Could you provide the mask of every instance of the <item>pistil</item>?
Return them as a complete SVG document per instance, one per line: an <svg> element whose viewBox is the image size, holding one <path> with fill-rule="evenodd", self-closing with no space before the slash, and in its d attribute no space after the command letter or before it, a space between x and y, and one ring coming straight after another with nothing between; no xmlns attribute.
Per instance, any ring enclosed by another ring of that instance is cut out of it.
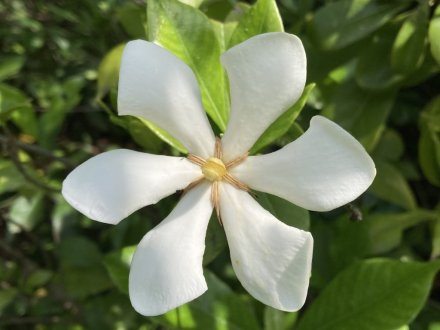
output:
<svg viewBox="0 0 440 330"><path fill-rule="evenodd" d="M247 158L247 153L225 164L222 160L222 155L221 140L217 137L214 152L214 157L209 158L205 160L205 159L199 156L191 154L188 155L187 159L201 167L203 176L190 183L184 191L186 192L203 181L206 180L212 182L211 193L211 202L216 211L217 217L221 225L222 224L220 215L219 198L219 186L222 180L232 185L238 189L249 191L249 187L231 175L228 171L241 163Z"/></svg>

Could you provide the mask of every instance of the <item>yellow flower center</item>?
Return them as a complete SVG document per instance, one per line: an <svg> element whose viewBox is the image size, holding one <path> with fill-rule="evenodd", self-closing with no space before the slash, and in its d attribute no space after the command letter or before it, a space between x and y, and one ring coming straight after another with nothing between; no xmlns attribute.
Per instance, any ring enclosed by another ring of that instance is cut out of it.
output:
<svg viewBox="0 0 440 330"><path fill-rule="evenodd" d="M219 181L221 181L223 177L227 174L227 169L223 162L219 158L213 157L208 159L207 159L205 164L201 166L202 172L203 174L206 179L212 182Z"/></svg>

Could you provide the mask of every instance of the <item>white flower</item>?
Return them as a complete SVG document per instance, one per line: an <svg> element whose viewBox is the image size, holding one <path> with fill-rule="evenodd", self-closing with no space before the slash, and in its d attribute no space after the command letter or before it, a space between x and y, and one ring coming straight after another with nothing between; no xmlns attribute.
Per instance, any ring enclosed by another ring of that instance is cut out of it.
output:
<svg viewBox="0 0 440 330"><path fill-rule="evenodd" d="M254 37L224 53L221 59L229 78L231 102L230 119L220 145L216 141L203 108L196 79L189 67L165 49L147 41L134 41L127 44L123 55L120 74L118 100L119 114L144 117L166 130L181 142L190 152L189 158L152 155L128 150L114 150L96 156L79 166L64 181L62 193L71 205L92 219L114 225L138 209L154 203L178 190L191 186L168 217L144 236L133 257L129 280L130 299L135 309L143 315L159 315L194 299L207 290L202 267L206 230L214 205L218 208L227 238L233 267L239 280L249 293L262 302L280 310L295 311L304 305L310 277L313 241L310 233L285 225L265 210L245 191L249 188L273 194L312 211L328 211L352 201L368 188L376 173L373 162L364 149L351 135L334 123L320 116L313 117L308 130L299 138L278 151L266 155L246 157L246 153L269 125L301 96L306 80L306 57L301 41L295 36L285 33L269 33Z"/></svg>

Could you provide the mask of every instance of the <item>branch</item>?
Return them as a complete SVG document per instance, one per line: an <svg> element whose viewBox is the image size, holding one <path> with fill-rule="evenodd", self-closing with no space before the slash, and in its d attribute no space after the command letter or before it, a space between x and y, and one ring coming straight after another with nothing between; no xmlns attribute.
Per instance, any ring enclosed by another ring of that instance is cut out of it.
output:
<svg viewBox="0 0 440 330"><path fill-rule="evenodd" d="M13 144L17 147L19 148L41 156L63 163L66 167L71 169L75 167L74 166L70 161L70 160L64 157L60 157L53 154L52 152L37 145L30 144L22 142L18 140L9 138L6 136L0 134L0 142L2 142L6 144Z"/></svg>

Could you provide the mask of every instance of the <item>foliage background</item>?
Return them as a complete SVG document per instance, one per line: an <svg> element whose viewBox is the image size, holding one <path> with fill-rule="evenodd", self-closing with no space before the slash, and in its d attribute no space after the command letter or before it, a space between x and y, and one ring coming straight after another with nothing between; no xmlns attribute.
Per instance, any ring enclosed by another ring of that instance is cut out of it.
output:
<svg viewBox="0 0 440 330"><path fill-rule="evenodd" d="M0 329L297 329L440 330L440 280L436 274L440 267L440 95L440 8L437 1L328 0L262 0L247 3L230 0L184 0L190 7L173 0L125 1L72 1L12 0L0 2L0 141L3 149L0 165ZM301 101L286 112L254 146L253 152L266 152L280 147L295 139L307 128L311 116L320 113L336 121L360 140L375 160L378 172L375 182L367 192L352 204L328 213L309 212L269 195L257 194L258 201L286 223L311 231L315 239L313 274L306 306L299 313L283 313L262 305L247 294L237 281L231 267L223 231L215 220L210 222L206 242L205 266L209 289L205 295L193 302L159 317L145 318L133 311L127 296L128 264L135 247L144 234L168 214L179 198L173 196L134 214L114 227L90 221L65 203L59 192L62 180L74 167L92 156L113 148L126 148L154 153L178 154L183 148L153 124L134 118L117 117L115 101L119 60L124 42L138 38L157 40L190 64L206 87L202 90L205 107L219 132L224 128L228 111L224 74L218 62L220 52L256 34L283 29L287 31L300 36L306 48L308 60L308 85ZM215 97L210 104L206 96L211 93Z"/></svg>

